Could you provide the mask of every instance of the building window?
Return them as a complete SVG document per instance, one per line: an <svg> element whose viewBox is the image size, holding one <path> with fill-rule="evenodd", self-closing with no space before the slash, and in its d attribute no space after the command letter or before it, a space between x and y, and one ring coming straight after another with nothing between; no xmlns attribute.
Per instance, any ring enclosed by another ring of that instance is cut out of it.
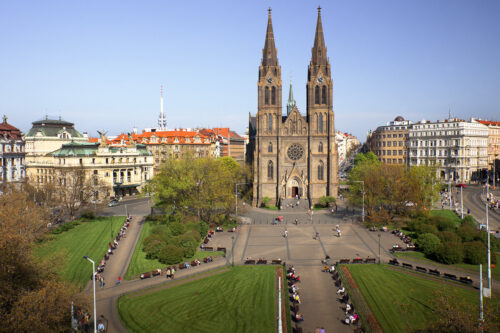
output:
<svg viewBox="0 0 500 333"><path fill-rule="evenodd" d="M268 179L272 179L273 177L273 162L271 161L268 162L267 171Z"/></svg>
<svg viewBox="0 0 500 333"><path fill-rule="evenodd" d="M318 152L322 153L323 151L323 145L321 141L318 146Z"/></svg>
<svg viewBox="0 0 500 333"><path fill-rule="evenodd" d="M318 165L318 180L323 180L324 178L324 164L321 160Z"/></svg>
<svg viewBox="0 0 500 333"><path fill-rule="evenodd" d="M268 151L269 153L273 152L273 146L271 142L269 142L268 147Z"/></svg>
<svg viewBox="0 0 500 333"><path fill-rule="evenodd" d="M273 86L271 90L271 104L274 105L276 104L276 88Z"/></svg>
<svg viewBox="0 0 500 333"><path fill-rule="evenodd" d="M319 132L323 132L323 116L320 112L319 117Z"/></svg>
<svg viewBox="0 0 500 333"><path fill-rule="evenodd" d="M269 97L270 92L269 91L269 87L265 87L265 105L269 105L269 99L270 95Z"/></svg>
<svg viewBox="0 0 500 333"><path fill-rule="evenodd" d="M326 91L326 86L322 86L322 104L327 104L326 97L327 96Z"/></svg>
<svg viewBox="0 0 500 333"><path fill-rule="evenodd" d="M270 114L268 114L268 131L272 131L272 115Z"/></svg>
<svg viewBox="0 0 500 333"><path fill-rule="evenodd" d="M316 86L315 89L315 104L319 104L320 100L320 96L318 95L320 95L319 86Z"/></svg>

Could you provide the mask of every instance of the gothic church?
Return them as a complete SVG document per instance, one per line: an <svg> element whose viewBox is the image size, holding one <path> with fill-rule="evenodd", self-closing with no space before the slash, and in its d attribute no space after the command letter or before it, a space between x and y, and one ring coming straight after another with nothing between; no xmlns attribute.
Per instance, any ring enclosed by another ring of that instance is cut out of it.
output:
<svg viewBox="0 0 500 333"><path fill-rule="evenodd" d="M338 159L335 138L334 115L332 104L332 86L331 69L324 40L321 18L321 8L318 8L318 16L311 61L308 68L307 95L307 112L304 117L295 106L291 83L286 115L282 115L282 87L281 68L278 61L274 38L271 16L269 9L266 37L259 68L258 87L258 111L255 117L250 116L249 127L249 160L253 166L254 177L253 188L253 205L259 206L265 197L270 197L270 203L283 206L287 201L298 196L308 201L306 206L313 206L321 196L338 196Z"/></svg>

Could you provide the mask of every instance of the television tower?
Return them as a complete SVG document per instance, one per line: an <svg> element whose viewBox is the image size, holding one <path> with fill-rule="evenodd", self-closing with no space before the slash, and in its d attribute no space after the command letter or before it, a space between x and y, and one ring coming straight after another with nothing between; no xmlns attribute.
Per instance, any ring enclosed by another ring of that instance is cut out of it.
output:
<svg viewBox="0 0 500 333"><path fill-rule="evenodd" d="M167 123L166 118L164 111L163 98L163 87L161 84L160 92L161 96L160 103L160 114L158 118L158 130L166 130Z"/></svg>

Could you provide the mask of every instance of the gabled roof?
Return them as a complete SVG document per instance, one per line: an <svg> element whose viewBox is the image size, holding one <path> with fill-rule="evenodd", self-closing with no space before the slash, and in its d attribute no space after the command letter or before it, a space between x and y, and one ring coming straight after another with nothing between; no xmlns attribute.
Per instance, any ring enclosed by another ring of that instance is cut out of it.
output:
<svg viewBox="0 0 500 333"><path fill-rule="evenodd" d="M8 117L4 116L3 121L0 125L0 137L3 137L7 139L13 140L17 140L22 139L22 135L21 131L17 128L7 123L7 118Z"/></svg>

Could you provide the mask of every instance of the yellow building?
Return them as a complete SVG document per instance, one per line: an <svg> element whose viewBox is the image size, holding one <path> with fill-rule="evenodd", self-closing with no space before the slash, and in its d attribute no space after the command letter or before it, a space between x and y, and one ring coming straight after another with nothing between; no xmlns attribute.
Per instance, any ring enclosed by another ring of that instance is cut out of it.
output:
<svg viewBox="0 0 500 333"><path fill-rule="evenodd" d="M370 151L371 151L378 156L380 161L385 164L398 165L407 165L407 143L409 128L413 122L409 121L405 121L403 117L399 116L392 121L387 124L388 125L378 127L374 132L370 133L367 141Z"/></svg>

